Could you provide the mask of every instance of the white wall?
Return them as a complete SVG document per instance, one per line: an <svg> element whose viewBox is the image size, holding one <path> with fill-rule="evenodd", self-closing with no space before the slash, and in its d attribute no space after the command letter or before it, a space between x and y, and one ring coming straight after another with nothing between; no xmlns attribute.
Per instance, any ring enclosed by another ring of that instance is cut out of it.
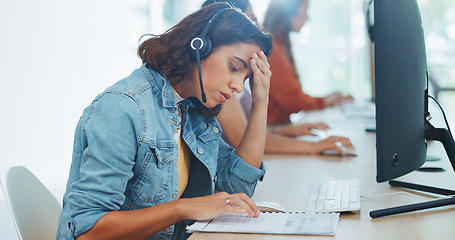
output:
<svg viewBox="0 0 455 240"><path fill-rule="evenodd" d="M39 0L0 0L0 171L12 165L23 165L30 169L56 196L61 201L68 174L71 158L74 129L83 110L97 94L116 81L128 75L142 63L136 54L137 42L141 34L147 32L149 7L147 0L95 0ZM0 239L17 239L12 223L4 203L3 194L0 194Z"/></svg>

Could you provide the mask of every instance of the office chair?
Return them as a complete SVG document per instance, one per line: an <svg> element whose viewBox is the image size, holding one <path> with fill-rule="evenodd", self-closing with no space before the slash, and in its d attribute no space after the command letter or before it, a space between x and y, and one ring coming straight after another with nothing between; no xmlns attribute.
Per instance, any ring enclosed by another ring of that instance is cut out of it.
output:
<svg viewBox="0 0 455 240"><path fill-rule="evenodd" d="M1 184L5 197L6 202L14 223L19 239L24 240L42 240L55 239L57 230L58 220L62 208L60 204L50 191L34 176L34 174L24 167L20 166L14 166L3 171L1 175Z"/></svg>

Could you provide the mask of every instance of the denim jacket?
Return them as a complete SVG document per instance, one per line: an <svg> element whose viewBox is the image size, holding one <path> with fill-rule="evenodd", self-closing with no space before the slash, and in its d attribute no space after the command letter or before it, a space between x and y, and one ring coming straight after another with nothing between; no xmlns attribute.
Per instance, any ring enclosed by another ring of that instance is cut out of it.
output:
<svg viewBox="0 0 455 240"><path fill-rule="evenodd" d="M176 165L178 148L173 136L176 129L181 121L183 138L192 153L188 185L182 197L194 197L213 194L215 190L231 193L243 192L251 197L258 181L262 179L266 169L262 166L258 169L244 162L221 138L221 129L216 119L200 115L190 100L186 99L182 102L180 118L170 82L144 64L129 76L110 87L95 98L91 105L86 108L78 123L75 134L71 167L58 226L57 239L71 239L91 229L98 220L108 212L141 209L178 199L178 174ZM181 222L154 235L148 239L176 239L189 237L185 232L186 224Z"/></svg>

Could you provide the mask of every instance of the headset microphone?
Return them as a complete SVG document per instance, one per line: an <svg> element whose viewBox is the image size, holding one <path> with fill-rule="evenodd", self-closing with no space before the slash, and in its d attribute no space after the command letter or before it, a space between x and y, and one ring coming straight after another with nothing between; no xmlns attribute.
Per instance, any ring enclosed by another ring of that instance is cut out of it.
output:
<svg viewBox="0 0 455 240"><path fill-rule="evenodd" d="M206 97L203 86L202 79L201 67L200 60L200 50L203 46L204 45L204 41L200 38L199 37L195 37L191 42L191 46L196 48L196 58L198 70L199 80L201 91L201 96L203 103L206 103Z"/></svg>
<svg viewBox="0 0 455 240"><path fill-rule="evenodd" d="M212 47L211 40L207 37L205 37L211 25L217 17L222 13L227 10L228 10L233 8L224 8L217 11L210 19L207 23L202 30L200 35L196 36L191 40L188 49L191 56L196 57L197 67L198 65L199 80L201 91L201 96L203 103L206 103L206 96L203 87L201 67L201 58L206 58L210 54Z"/></svg>

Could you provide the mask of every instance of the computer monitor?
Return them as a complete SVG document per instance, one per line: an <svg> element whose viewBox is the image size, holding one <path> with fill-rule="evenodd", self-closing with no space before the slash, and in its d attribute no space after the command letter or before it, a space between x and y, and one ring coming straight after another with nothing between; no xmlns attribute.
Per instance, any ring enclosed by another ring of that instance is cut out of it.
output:
<svg viewBox="0 0 455 240"><path fill-rule="evenodd" d="M451 135L447 129L435 128L428 122L430 117L428 110L428 75L424 35L420 13L417 0L375 0L374 5L374 25L372 29L374 45L375 90L376 120L377 182L383 182L402 176L419 168L425 163L426 155L427 140L437 140L442 142L455 170L455 144ZM370 212L370 217L378 217L418 210L442 205L433 203L429 204L425 203L415 206L404 206L388 209L378 210ZM395 181L389 181L391 185L448 195L455 194L455 191ZM443 202L444 205L455 204L455 197Z"/></svg>
<svg viewBox="0 0 455 240"><path fill-rule="evenodd" d="M416 0L376 0L374 4L374 25L375 75L376 131L377 153L377 181L382 182L396 178L416 170L425 163L426 153L425 124L425 96L427 72L427 66L424 36L420 14Z"/></svg>

